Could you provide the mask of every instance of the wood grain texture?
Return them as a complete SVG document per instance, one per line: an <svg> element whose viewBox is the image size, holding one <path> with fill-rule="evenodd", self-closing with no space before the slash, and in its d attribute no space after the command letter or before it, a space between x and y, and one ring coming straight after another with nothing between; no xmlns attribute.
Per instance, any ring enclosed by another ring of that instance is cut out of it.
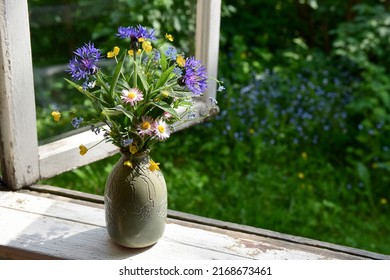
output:
<svg viewBox="0 0 390 280"><path fill-rule="evenodd" d="M34 88L28 14L27 4L27 0L21 0L16 2L13 0L0 0L0 151L2 172L4 183L10 188L17 189L30 184L38 180L39 175L38 162L38 146L37 139Z"/></svg>
<svg viewBox="0 0 390 280"><path fill-rule="evenodd" d="M139 260L180 259L221 259L225 260L240 259L300 259L357 259L370 258L370 256L356 255L325 248L255 234L188 221L171 218L168 219L166 230L162 239L156 244L148 248L135 250L124 248L113 243L105 230L104 211L101 207L93 207L24 193L6 192L0 192L0 228L5 230L0 231L0 257L23 259L135 259ZM383 255L376 255L377 258L387 258Z"/></svg>

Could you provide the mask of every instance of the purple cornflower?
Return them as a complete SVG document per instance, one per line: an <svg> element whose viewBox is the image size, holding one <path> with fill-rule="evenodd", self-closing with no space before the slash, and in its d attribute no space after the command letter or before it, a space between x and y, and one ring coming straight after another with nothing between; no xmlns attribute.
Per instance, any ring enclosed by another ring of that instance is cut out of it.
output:
<svg viewBox="0 0 390 280"><path fill-rule="evenodd" d="M181 80L194 95L200 95L206 91L207 87L207 72L205 67L201 65L201 62L193 57L191 57L186 60L184 68L184 73L182 77L180 78Z"/></svg>
<svg viewBox="0 0 390 280"><path fill-rule="evenodd" d="M71 75L73 80L88 79L89 76L93 75L97 72L98 68L96 64L100 58L101 54L100 50L96 49L93 43L89 42L84 44L83 46L74 51L75 56L71 59L68 66L70 68L67 70Z"/></svg>
<svg viewBox="0 0 390 280"><path fill-rule="evenodd" d="M122 27L122 26L118 28L118 32L116 35L121 38L129 38L133 41L139 42L138 41L140 38L147 39L154 41L156 40L155 34L155 30L153 29L148 29L140 25L136 26L138 27Z"/></svg>

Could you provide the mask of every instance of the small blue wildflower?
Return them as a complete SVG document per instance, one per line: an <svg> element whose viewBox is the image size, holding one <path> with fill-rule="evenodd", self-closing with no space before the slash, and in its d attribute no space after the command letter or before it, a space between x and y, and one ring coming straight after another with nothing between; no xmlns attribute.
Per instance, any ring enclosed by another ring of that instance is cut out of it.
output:
<svg viewBox="0 0 390 280"><path fill-rule="evenodd" d="M183 73L183 70L181 68L177 67L176 66L173 70L173 72L177 77L181 77Z"/></svg>
<svg viewBox="0 0 390 280"><path fill-rule="evenodd" d="M161 55L159 51L155 50L154 50L153 54L153 58L151 58L155 61L159 61L161 59Z"/></svg>
<svg viewBox="0 0 390 280"><path fill-rule="evenodd" d="M86 80L82 85L82 89L84 90L93 89L95 86L96 85L96 81L89 81L88 78L88 76Z"/></svg>
<svg viewBox="0 0 390 280"><path fill-rule="evenodd" d="M171 46L166 50L165 54L167 57L168 58L174 60L176 60L177 55L177 51L175 47Z"/></svg>
<svg viewBox="0 0 390 280"><path fill-rule="evenodd" d="M195 118L196 117L196 113L192 111L192 113L191 111L188 115L188 119L190 120Z"/></svg>
<svg viewBox="0 0 390 280"><path fill-rule="evenodd" d="M129 139L124 139L122 140L122 144L125 148L126 147L133 143L135 141L131 138L127 138Z"/></svg>
<svg viewBox="0 0 390 280"><path fill-rule="evenodd" d="M98 135L100 132L101 131L100 128L93 125L91 125L91 131L95 133L95 135Z"/></svg>
<svg viewBox="0 0 390 280"><path fill-rule="evenodd" d="M220 85L217 89L218 92L220 92L224 90L226 88L224 86Z"/></svg>
<svg viewBox="0 0 390 280"><path fill-rule="evenodd" d="M75 56L71 59L68 65L69 70L65 70L71 74L73 80L88 79L88 77L95 74L99 68L98 68L96 64L99 60L101 56L100 50L96 49L93 43L90 42L85 44L74 52Z"/></svg>
<svg viewBox="0 0 390 280"><path fill-rule="evenodd" d="M83 122L83 118L82 117L78 118L76 117L72 119L71 124L72 124L74 128L79 128L80 124Z"/></svg>
<svg viewBox="0 0 390 280"><path fill-rule="evenodd" d="M218 104L217 100L215 98L211 97L209 97L210 102L212 106L214 106Z"/></svg>

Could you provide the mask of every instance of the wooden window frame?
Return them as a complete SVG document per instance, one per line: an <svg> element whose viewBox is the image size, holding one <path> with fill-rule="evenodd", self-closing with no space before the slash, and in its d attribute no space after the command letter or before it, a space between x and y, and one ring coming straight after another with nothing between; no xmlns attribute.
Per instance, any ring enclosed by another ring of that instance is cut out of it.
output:
<svg viewBox="0 0 390 280"><path fill-rule="evenodd" d="M39 146L37 138L33 72L27 0L19 0L16 5L15 0L0 0L0 126L0 145L1 171L3 183L9 188L16 190L34 183L41 179L48 178L69 170L85 165L112 155L117 152L117 148L110 143L103 143L93 153L80 157L78 148L79 144L92 145L102 139L87 131L43 145ZM210 77L217 77L221 0L197 0L196 31L195 42L196 56L207 68ZM210 97L216 98L216 82L210 79L207 94L195 100L195 107L200 114L210 113ZM193 124L189 122L182 129Z"/></svg>

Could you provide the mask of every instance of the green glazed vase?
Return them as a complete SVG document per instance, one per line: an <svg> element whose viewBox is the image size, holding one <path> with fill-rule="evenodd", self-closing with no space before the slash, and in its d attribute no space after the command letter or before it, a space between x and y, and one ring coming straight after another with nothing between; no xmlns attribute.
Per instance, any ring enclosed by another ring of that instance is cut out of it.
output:
<svg viewBox="0 0 390 280"><path fill-rule="evenodd" d="M113 168L107 179L104 196L106 227L109 235L114 242L120 245L131 248L142 248L152 245L158 241L163 235L166 223L167 211L167 187L162 173L158 170L152 171L149 169L150 163L150 155L146 152L130 156L130 154L122 154L122 156ZM125 165L125 161L130 161L132 167Z"/></svg>

